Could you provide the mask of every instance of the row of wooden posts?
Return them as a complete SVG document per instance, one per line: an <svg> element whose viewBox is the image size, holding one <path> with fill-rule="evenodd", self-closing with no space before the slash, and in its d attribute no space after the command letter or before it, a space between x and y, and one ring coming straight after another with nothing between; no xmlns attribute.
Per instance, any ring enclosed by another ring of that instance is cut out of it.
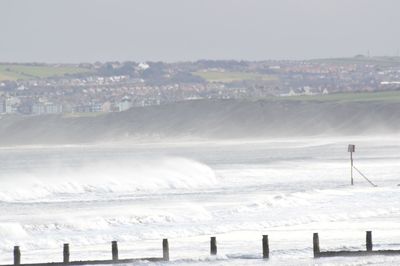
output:
<svg viewBox="0 0 400 266"><path fill-rule="evenodd" d="M137 261L145 260L150 261L169 261L169 246L168 239L163 239L162 243L163 253L162 257L143 258L131 259L119 259L118 249L118 245L117 241L111 241L111 260L102 260L80 261L70 261L70 253L69 244L67 243L63 245L63 262L37 263L21 264L21 252L19 246L14 246L14 264L6 265L2 265L0 266L25 265L33 266L46 265L50 265L54 266L63 265L92 265L124 263L129 263ZM268 235L263 235L262 244L263 258L269 258L269 250ZM217 242L216 237L210 237L210 255L217 255Z"/></svg>
<svg viewBox="0 0 400 266"><path fill-rule="evenodd" d="M313 236L313 248L314 258L325 257L348 256L358 256L381 255L400 255L400 250L373 250L372 232L370 231L366 231L366 249L364 250L348 251L349 250L341 251L320 251L319 238L319 237L318 233L314 233Z"/></svg>
<svg viewBox="0 0 400 266"><path fill-rule="evenodd" d="M14 264L6 265L0 265L1 266L24 265L36 266L43 265L51 265L55 266L62 265L91 265L125 263L129 263L142 260L153 261L169 261L169 246L168 239L163 239L162 243L163 253L162 257L127 259L119 259L118 250L118 245L117 241L112 241L111 244L112 259L110 260L75 261L70 261L70 253L69 244L63 244L63 262L41 263L21 264L21 253L19 245L14 247ZM320 251L319 238L318 232L313 234L313 250L314 258L324 257L345 256L381 255L400 255L400 250L373 250L372 235L372 231L366 231L366 250L350 251ZM264 259L268 259L270 254L268 235L262 235L262 253ZM216 237L210 237L210 255L217 255L217 242Z"/></svg>

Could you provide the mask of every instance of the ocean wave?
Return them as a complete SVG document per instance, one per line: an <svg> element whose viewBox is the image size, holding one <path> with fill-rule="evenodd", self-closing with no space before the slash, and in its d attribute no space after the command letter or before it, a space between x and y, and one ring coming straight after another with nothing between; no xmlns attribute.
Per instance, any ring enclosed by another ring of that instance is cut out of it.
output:
<svg viewBox="0 0 400 266"><path fill-rule="evenodd" d="M206 188L215 185L217 181L216 175L212 169L206 165L192 160L180 158L172 158L170 157L144 161L131 161L117 162L100 161L80 167L69 168L65 167L50 166L40 171L33 171L25 173L19 172L2 178L0 182L0 201L7 202L24 202L54 200L59 200L72 194L76 197L76 194L82 194L83 196L96 195L100 198L108 193L128 193L155 192L163 190L191 189Z"/></svg>

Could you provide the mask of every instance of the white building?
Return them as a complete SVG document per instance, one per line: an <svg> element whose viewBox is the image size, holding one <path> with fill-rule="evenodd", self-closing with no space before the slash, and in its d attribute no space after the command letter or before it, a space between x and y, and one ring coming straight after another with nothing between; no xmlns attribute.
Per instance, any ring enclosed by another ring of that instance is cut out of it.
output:
<svg viewBox="0 0 400 266"><path fill-rule="evenodd" d="M38 103L33 105L32 108L32 113L37 115L46 114L53 114L62 113L63 110L62 105L54 104L50 102L45 102L47 103Z"/></svg>
<svg viewBox="0 0 400 266"><path fill-rule="evenodd" d="M125 96L118 104L118 109L120 112L125 111L131 108L132 107L132 103L129 97Z"/></svg>
<svg viewBox="0 0 400 266"><path fill-rule="evenodd" d="M5 111L5 100L0 98L0 113L4 113Z"/></svg>
<svg viewBox="0 0 400 266"><path fill-rule="evenodd" d="M16 113L18 111L18 107L20 103L21 102L19 98L15 97L10 97L5 100L5 113Z"/></svg>

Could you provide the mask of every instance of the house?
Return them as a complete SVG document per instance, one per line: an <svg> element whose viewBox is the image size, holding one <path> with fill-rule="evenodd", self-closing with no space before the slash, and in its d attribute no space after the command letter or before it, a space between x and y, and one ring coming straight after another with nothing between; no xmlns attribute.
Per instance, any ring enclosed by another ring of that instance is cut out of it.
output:
<svg viewBox="0 0 400 266"><path fill-rule="evenodd" d="M5 107L6 103L5 105L5 99L0 98L0 113L4 113L5 111Z"/></svg>
<svg viewBox="0 0 400 266"><path fill-rule="evenodd" d="M21 102L21 100L19 98L15 97L10 97L5 100L5 112L8 113L16 113L18 111L18 107Z"/></svg>
<svg viewBox="0 0 400 266"><path fill-rule="evenodd" d="M125 96L118 104L118 111L120 112L125 111L131 108L132 107L132 103L130 98L127 96Z"/></svg>
<svg viewBox="0 0 400 266"><path fill-rule="evenodd" d="M62 105L55 104L50 102L47 102L43 103L36 103L32 105L32 113L37 115L46 114L53 114L62 113L63 109Z"/></svg>

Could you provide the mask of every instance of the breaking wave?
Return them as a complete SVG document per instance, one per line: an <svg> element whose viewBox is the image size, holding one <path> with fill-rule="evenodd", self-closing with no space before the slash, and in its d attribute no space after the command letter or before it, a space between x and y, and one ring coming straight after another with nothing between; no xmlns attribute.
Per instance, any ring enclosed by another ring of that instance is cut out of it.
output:
<svg viewBox="0 0 400 266"><path fill-rule="evenodd" d="M61 200L71 194L75 195L73 199L82 200L95 199L110 194L154 193L159 191L172 190L199 189L208 187L215 184L217 181L214 171L206 165L195 161L181 158L161 158L152 160L116 162L100 161L95 163L87 164L82 167L46 167L45 169L14 173L11 175L1 177L0 184L0 201L9 202L41 201L52 200ZM83 194L78 198L77 194Z"/></svg>

